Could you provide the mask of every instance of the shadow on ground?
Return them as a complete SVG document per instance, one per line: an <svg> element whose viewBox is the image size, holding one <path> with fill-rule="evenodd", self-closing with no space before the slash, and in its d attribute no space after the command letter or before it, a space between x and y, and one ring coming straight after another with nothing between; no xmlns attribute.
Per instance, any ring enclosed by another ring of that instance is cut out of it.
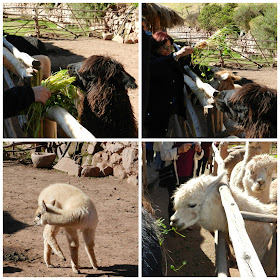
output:
<svg viewBox="0 0 280 280"><path fill-rule="evenodd" d="M48 42L44 41L48 54L49 59L50 57L51 63L51 68L52 72L56 72L60 70L61 69L66 69L68 64L82 61L86 59L86 57L79 55L75 54L68 50L54 45L52 42ZM65 40L65 46L67 46L67 40Z"/></svg>
<svg viewBox="0 0 280 280"><path fill-rule="evenodd" d="M12 234L23 229L27 227L29 227L30 226L26 224L16 220L11 216L9 212L5 211L3 213L3 233L6 234Z"/></svg>
<svg viewBox="0 0 280 280"><path fill-rule="evenodd" d="M138 266L136 265L112 265L114 266L104 267L99 267L98 270L103 272L96 274L89 274L85 277L101 277L108 276L112 277L113 276L118 277L116 276L131 277L137 277L138 275Z"/></svg>

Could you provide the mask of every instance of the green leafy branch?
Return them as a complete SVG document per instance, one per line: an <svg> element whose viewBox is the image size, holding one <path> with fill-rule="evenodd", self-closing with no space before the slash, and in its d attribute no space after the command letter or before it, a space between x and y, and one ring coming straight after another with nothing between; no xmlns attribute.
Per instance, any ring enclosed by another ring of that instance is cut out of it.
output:
<svg viewBox="0 0 280 280"><path fill-rule="evenodd" d="M187 262L185 261L183 261L181 266L177 268L174 267L174 265L169 266L171 267L171 268L174 272L178 272L183 266L187 264Z"/></svg>

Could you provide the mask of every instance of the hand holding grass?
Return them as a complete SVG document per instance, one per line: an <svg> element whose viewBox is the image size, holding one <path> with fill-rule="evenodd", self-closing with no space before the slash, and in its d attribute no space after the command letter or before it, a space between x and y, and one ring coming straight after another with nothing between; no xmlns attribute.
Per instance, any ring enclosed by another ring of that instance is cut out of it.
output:
<svg viewBox="0 0 280 280"><path fill-rule="evenodd" d="M32 87L34 93L35 101L35 102L40 103L42 103L44 106L46 102L51 96L51 91L45 87L41 86L34 86L36 87Z"/></svg>

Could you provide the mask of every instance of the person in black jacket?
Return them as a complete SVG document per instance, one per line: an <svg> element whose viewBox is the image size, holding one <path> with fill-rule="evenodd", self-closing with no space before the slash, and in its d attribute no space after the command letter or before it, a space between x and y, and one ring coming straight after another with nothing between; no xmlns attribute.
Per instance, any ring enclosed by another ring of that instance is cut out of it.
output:
<svg viewBox="0 0 280 280"><path fill-rule="evenodd" d="M3 100L3 107L4 119L14 116L18 114L23 110L29 106L34 102L38 102L44 104L45 104L48 99L50 98L51 94L50 89L49 91L46 87L40 86L31 87L27 86L17 86L5 91L4 93Z"/></svg>
<svg viewBox="0 0 280 280"><path fill-rule="evenodd" d="M178 52L173 52L173 39L165 32L155 32L151 38L151 45L150 72L149 102L144 125L148 134L144 137L156 137L158 138L165 137L167 131L169 118L173 114L177 114L180 116L185 117L184 97L184 93L183 91L184 87L183 66L180 61L180 57L185 57L193 52L192 48L188 46L183 47Z"/></svg>

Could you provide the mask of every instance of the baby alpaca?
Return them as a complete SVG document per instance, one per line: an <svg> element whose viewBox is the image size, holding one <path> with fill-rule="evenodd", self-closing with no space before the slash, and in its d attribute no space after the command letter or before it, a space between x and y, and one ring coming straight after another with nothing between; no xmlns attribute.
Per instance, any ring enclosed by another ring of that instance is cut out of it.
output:
<svg viewBox="0 0 280 280"><path fill-rule="evenodd" d="M263 155L258 155L254 157L247 163L246 168L245 174L242 181L244 189L247 194L255 197L263 203L270 203L270 187L273 177L273 175L277 169L277 159L272 157L267 154L261 154Z"/></svg>
<svg viewBox="0 0 280 280"><path fill-rule="evenodd" d="M44 238L44 260L48 268L52 266L50 261L52 250L62 259L66 260L56 240L56 236L59 231L60 227L64 227L69 245L71 257L71 262L72 268L75 273L79 273L78 260L78 254L79 242L77 232L78 228L82 233L85 244L85 249L87 253L93 269L97 269L97 264L94 252L94 238L98 220L97 212L93 203L87 195L77 188L71 185L60 183L47 186L40 194L38 200L39 207L36 211L35 223L38 225L45 225L43 236Z"/></svg>

